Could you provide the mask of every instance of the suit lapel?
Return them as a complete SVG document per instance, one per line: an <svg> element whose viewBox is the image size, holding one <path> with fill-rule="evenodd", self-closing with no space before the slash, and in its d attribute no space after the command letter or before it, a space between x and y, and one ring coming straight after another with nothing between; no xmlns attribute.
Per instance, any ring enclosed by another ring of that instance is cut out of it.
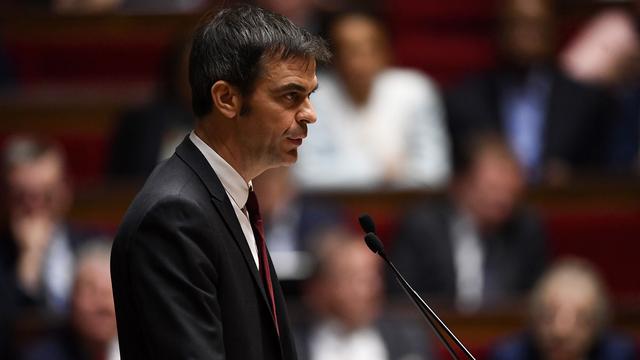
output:
<svg viewBox="0 0 640 360"><path fill-rule="evenodd" d="M546 106L547 106L544 120L543 137L543 149L541 149L541 160L544 161L560 153L564 153L563 148L571 141L567 141L567 136L557 136L560 134L565 135L571 132L570 128L568 132L562 129L568 122L565 118L567 114L563 114L561 110L567 108L566 104L563 104L564 98L561 94L567 90L564 90L565 84L563 80L554 72L550 77L549 83L550 87Z"/></svg>
<svg viewBox="0 0 640 360"><path fill-rule="evenodd" d="M248 244L236 215L222 184L202 153L191 141L187 136L176 150L176 154L196 173L210 193L214 206L224 221L236 244L239 248L243 256L245 264L250 272L255 284L260 290L263 300L265 306L269 307L269 302Z"/></svg>

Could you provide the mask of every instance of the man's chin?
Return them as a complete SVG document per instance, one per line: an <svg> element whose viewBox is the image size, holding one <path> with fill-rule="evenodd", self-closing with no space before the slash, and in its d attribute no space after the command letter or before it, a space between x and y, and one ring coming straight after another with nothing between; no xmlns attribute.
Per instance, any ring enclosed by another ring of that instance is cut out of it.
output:
<svg viewBox="0 0 640 360"><path fill-rule="evenodd" d="M298 156L297 149L293 149L282 153L281 155L274 159L274 160L269 168L286 167L288 167L294 164L297 160Z"/></svg>
<svg viewBox="0 0 640 360"><path fill-rule="evenodd" d="M292 165L297 161L298 157L298 153L297 148L294 148L294 149L287 151L285 156L283 160L283 166L288 166Z"/></svg>

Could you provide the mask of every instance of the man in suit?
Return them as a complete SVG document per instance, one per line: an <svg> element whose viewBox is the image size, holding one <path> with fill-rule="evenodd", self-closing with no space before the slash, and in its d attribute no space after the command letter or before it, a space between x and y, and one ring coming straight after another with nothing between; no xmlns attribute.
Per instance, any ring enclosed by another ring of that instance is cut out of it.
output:
<svg viewBox="0 0 640 360"><path fill-rule="evenodd" d="M574 81L565 75L554 62L554 30L555 15L552 0L505 0L501 2L500 25L498 39L499 55L499 67L468 79L446 96L447 118L455 149L476 133L489 130L503 133L524 169L530 182L565 183L573 171L588 171L602 166L605 157L607 124L611 103L609 98L604 90Z"/></svg>
<svg viewBox="0 0 640 360"><path fill-rule="evenodd" d="M4 277L11 290L7 295L19 309L36 308L50 315L64 315L68 312L76 250L86 238L82 231L68 223L67 215L72 203L73 192L66 169L66 161L64 152L58 145L50 141L32 136L17 136L8 140L2 154L2 181L6 187L6 200L3 204L6 208L6 218L1 220L0 237L0 277Z"/></svg>
<svg viewBox="0 0 640 360"><path fill-rule="evenodd" d="M125 359L295 359L295 350L286 313L286 305L265 245L259 209L251 180L267 169L294 163L308 125L317 120L309 98L317 86L316 63L327 60L329 54L323 42L279 15L251 6L224 9L203 21L194 34L189 66L194 112L197 118L195 129L178 147L174 155L154 170L126 213L114 242L111 267L121 355Z"/></svg>
<svg viewBox="0 0 640 360"><path fill-rule="evenodd" d="M543 269L546 261L546 244L542 226L536 216L522 205L523 175L515 157L504 140L497 135L487 134L468 142L466 147L454 161L455 175L446 199L427 202L410 211L399 229L397 239L393 244L392 259L416 290L448 303L454 304L461 310L472 311L482 307L496 306L515 297L521 296L531 288ZM399 286L391 286L392 290L400 291Z"/></svg>
<svg viewBox="0 0 640 360"><path fill-rule="evenodd" d="M329 359L336 360L377 360L388 359L401 360L433 358L429 339L422 326L406 319L383 312L382 307L384 301L382 267L382 261L370 251L362 240L362 236L338 228L334 228L321 236L313 253L316 262L315 270L305 286L305 302L313 315L308 318L309 322L298 327L296 333L298 341L300 359L317 360Z"/></svg>

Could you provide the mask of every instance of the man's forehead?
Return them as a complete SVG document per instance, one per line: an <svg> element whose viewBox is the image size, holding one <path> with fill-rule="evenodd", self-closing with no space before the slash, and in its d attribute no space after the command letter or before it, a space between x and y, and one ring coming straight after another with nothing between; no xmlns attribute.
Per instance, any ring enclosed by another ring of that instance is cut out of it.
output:
<svg viewBox="0 0 640 360"><path fill-rule="evenodd" d="M316 70L316 61L312 58L308 58L292 57L294 58L275 59L265 62L264 69L265 79L270 81L276 86L285 84L291 81L293 81L312 88L311 91L317 85Z"/></svg>

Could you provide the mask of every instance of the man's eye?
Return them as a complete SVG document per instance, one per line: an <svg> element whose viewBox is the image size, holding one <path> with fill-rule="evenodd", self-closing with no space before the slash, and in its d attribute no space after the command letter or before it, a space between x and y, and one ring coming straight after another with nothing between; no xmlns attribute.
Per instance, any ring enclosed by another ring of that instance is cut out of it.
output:
<svg viewBox="0 0 640 360"><path fill-rule="evenodd" d="M285 98L290 101L294 101L298 99L298 94L294 92L290 93L285 94Z"/></svg>

